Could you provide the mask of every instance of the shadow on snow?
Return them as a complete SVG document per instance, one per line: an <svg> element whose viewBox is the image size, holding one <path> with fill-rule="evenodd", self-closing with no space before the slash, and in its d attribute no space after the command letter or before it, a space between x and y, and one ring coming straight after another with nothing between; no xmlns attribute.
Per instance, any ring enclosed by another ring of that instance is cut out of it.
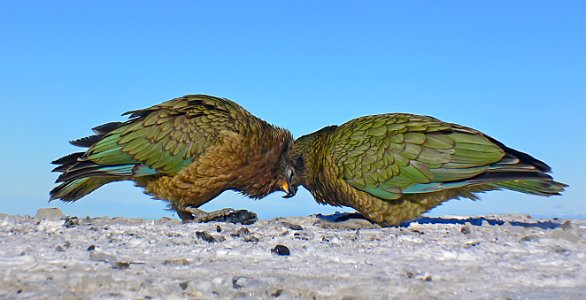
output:
<svg viewBox="0 0 586 300"><path fill-rule="evenodd" d="M455 224L464 225L468 223L474 226L482 226L484 222L493 226L501 226L506 224L507 222L497 218L483 217L469 217L465 218L449 217L421 217L412 221L400 223L399 227L408 227L411 223L428 224ZM359 213L336 213L329 215L325 215L319 214L315 215L318 219L333 222L342 222L353 219L367 219ZM516 226L528 228L555 229L562 225L558 222L546 220L548 221L527 222L515 221L508 222L513 226Z"/></svg>

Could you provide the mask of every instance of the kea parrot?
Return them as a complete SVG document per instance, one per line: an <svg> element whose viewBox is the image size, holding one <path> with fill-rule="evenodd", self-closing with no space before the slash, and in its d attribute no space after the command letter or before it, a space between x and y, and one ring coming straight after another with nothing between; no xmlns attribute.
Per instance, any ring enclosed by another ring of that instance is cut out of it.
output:
<svg viewBox="0 0 586 300"><path fill-rule="evenodd" d="M330 126L296 139L287 156L288 163L294 168L286 168L286 178L294 193L299 184L308 189L318 203L352 207L368 219L383 226L393 226L412 219L450 199L461 198L477 199L477 193L493 190L507 189L529 194L544 196L559 195L567 185L554 181L548 173L552 170L547 164L525 153L509 148L502 143L474 129L441 121L433 117L399 113L391 113L361 117L351 120L340 126Z"/></svg>
<svg viewBox="0 0 586 300"><path fill-rule="evenodd" d="M249 197L259 199L279 189L291 194L286 177L286 153L294 140L289 131L272 125L256 117L232 100L205 95L186 95L145 109L126 112L130 119L124 122L113 122L93 128L95 135L71 141L72 145L89 149L65 156L52 162L58 166L52 171L61 173L56 182L61 183L50 192L50 200L59 199L68 202L76 201L107 183L131 179L136 185L144 188L145 193L170 202L170 206L175 209L182 220L206 221L231 212L230 209L207 213L197 209L226 190L236 190Z"/></svg>

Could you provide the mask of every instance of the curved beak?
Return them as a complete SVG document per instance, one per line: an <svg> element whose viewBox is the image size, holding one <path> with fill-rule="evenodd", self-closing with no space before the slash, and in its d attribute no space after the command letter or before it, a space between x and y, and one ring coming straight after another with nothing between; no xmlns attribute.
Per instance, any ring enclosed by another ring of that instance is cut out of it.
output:
<svg viewBox="0 0 586 300"><path fill-rule="evenodd" d="M284 182L281 186L281 190L285 192L287 194L282 197L284 198L290 198L294 196L295 196L297 190L295 186L292 185L287 182Z"/></svg>

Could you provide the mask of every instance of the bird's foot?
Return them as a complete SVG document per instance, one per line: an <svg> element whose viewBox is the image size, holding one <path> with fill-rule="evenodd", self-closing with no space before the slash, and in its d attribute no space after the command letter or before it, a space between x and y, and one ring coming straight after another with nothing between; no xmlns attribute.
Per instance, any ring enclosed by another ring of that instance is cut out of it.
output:
<svg viewBox="0 0 586 300"><path fill-rule="evenodd" d="M315 215L318 220L319 226L330 229L357 229L376 228L380 228L381 226L373 222L362 215L358 213L340 213L338 212L331 215L325 215L319 214Z"/></svg>
<svg viewBox="0 0 586 300"><path fill-rule="evenodd" d="M184 223L191 223L193 222L197 223L208 222L218 221L216 222L239 223L246 225L252 224L257 221L257 217L256 213L250 211L244 210L236 210L229 208L219 210L210 212L206 212L200 209L193 207L186 207L179 211L178 209L178 213Z"/></svg>
<svg viewBox="0 0 586 300"><path fill-rule="evenodd" d="M369 220L361 214L357 213L337 212L336 213L328 215L317 214L316 217L319 219L331 222L343 222L352 219L354 219Z"/></svg>

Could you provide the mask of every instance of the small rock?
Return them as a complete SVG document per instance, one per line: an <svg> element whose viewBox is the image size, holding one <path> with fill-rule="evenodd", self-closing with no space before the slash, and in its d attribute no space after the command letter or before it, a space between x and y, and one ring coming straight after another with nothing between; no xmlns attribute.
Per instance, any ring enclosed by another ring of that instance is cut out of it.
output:
<svg viewBox="0 0 586 300"><path fill-rule="evenodd" d="M65 215L57 208L40 208L42 209L38 209L36 214L35 217L37 219L43 220L58 221L65 217Z"/></svg>
<svg viewBox="0 0 586 300"><path fill-rule="evenodd" d="M236 231L236 232L231 234L232 237L242 237L244 242L258 242L259 240L258 238L251 234L250 230L247 228L243 227Z"/></svg>
<svg viewBox="0 0 586 300"><path fill-rule="evenodd" d="M284 290L282 289L279 289L275 290L275 291L271 293L271 297L276 298L281 296Z"/></svg>
<svg viewBox="0 0 586 300"><path fill-rule="evenodd" d="M67 228L72 228L70 227L78 226L80 223L78 218L74 216L75 217L66 217L64 222L64 226Z"/></svg>
<svg viewBox="0 0 586 300"><path fill-rule="evenodd" d="M117 269L121 270L128 269L130 267L130 263L129 262L119 261L115 263L114 263L112 267L113 269Z"/></svg>
<svg viewBox="0 0 586 300"><path fill-rule="evenodd" d="M461 230L460 228L461 233L466 234L470 234L471 232L471 230L469 226L467 225L463 225L465 226L462 226Z"/></svg>
<svg viewBox="0 0 586 300"><path fill-rule="evenodd" d="M60 252L65 252L65 249L61 246L60 245L56 247L55 250L55 251Z"/></svg>
<svg viewBox="0 0 586 300"><path fill-rule="evenodd" d="M426 234L422 231L415 229L413 229L412 232L417 233L421 235L422 235Z"/></svg>
<svg viewBox="0 0 586 300"><path fill-rule="evenodd" d="M560 226L561 228L565 230L569 230L573 229L573 226L571 221L568 220L566 221L561 225Z"/></svg>
<svg viewBox="0 0 586 300"><path fill-rule="evenodd" d="M284 245L280 244L276 245L271 251L273 253L280 256L288 256L290 255L290 251L289 248Z"/></svg>
<svg viewBox="0 0 586 300"><path fill-rule="evenodd" d="M179 285L181 289L185 291L188 287L189 286L189 282L187 281L183 282L182 281Z"/></svg>
<svg viewBox="0 0 586 300"><path fill-rule="evenodd" d="M216 230L219 234L222 230L222 229L220 225L216 225Z"/></svg>
<svg viewBox="0 0 586 300"><path fill-rule="evenodd" d="M297 233L293 233L295 234L293 235L295 239L306 240L306 241L310 239L309 238L308 234L301 233L299 232L295 232Z"/></svg>
<svg viewBox="0 0 586 300"><path fill-rule="evenodd" d="M244 276L234 276L232 279L232 287L235 289L240 289L248 284L249 280L249 278Z"/></svg>
<svg viewBox="0 0 586 300"><path fill-rule="evenodd" d="M244 237L250 235L250 230L247 228L243 227L239 229L236 232L231 234L232 237Z"/></svg>
<svg viewBox="0 0 586 300"><path fill-rule="evenodd" d="M88 253L89 251L93 251L97 248L96 247L95 245L90 245L87 249Z"/></svg>
<svg viewBox="0 0 586 300"><path fill-rule="evenodd" d="M242 240L245 242L252 242L254 243L259 242L259 238L258 238L255 236L251 235L246 237Z"/></svg>
<svg viewBox="0 0 586 300"><path fill-rule="evenodd" d="M554 252L561 255L566 256L570 255L571 253L571 251L565 248L563 248L558 246L554 248Z"/></svg>
<svg viewBox="0 0 586 300"><path fill-rule="evenodd" d="M219 241L213 236L207 232L203 231L197 231L196 233L196 237L209 243L215 243Z"/></svg>
<svg viewBox="0 0 586 300"><path fill-rule="evenodd" d="M165 265L178 266L185 266L190 265L191 262L188 260L184 258L180 258L182 259L172 259L166 260L162 263Z"/></svg>
<svg viewBox="0 0 586 300"><path fill-rule="evenodd" d="M432 280L432 276L426 273L427 274L424 274L417 279L424 281L429 282L433 281Z"/></svg>
<svg viewBox="0 0 586 300"><path fill-rule="evenodd" d="M300 225L287 222L282 222L282 225L292 230L298 230L296 231L304 230L304 228Z"/></svg>

